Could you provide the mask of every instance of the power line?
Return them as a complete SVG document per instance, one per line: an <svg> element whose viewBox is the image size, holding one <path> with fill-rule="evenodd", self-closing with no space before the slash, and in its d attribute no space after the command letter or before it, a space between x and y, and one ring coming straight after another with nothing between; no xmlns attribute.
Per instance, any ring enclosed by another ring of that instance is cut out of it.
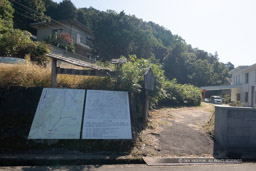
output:
<svg viewBox="0 0 256 171"><path fill-rule="evenodd" d="M31 18L34 16L28 16L19 12L16 10L15 12L20 15L22 15L22 16L30 19L36 22L38 22L35 18ZM47 24L41 23L44 25L53 29L57 29L56 28ZM17 8L25 12L27 12L25 10L20 8L21 7L15 7Z"/></svg>
<svg viewBox="0 0 256 171"><path fill-rule="evenodd" d="M38 12L32 9L27 6L15 1L16 0L12 1L17 4L16 7L16 8L21 9L19 10L26 12L24 13L26 14L22 14L22 13L15 11L17 14L22 15L22 16L30 19L36 22L38 22L36 18L33 18L36 16L33 16L30 14L32 14L32 13L27 12L29 11L24 10L27 9L33 12L34 15L35 13L37 17L41 17L43 15ZM53 21L69 29L70 29L70 26L64 24L56 20L52 19L51 20ZM39 23L42 24L50 28L55 29L57 28L55 27L43 22ZM79 31L73 28L72 27L72 31L77 32L75 33L80 33ZM17 6L18 5L19 5L24 8L26 8L24 9L23 9ZM29 13L31 16L24 15ZM82 40L84 39L82 38L81 38ZM47 17L49 17L48 15Z"/></svg>
<svg viewBox="0 0 256 171"><path fill-rule="evenodd" d="M13 2L31 11L37 14L38 15L43 15L38 12L32 9L27 6L15 1L15 0ZM70 27L58 21L51 18L51 20L69 29ZM75 33L80 33L78 30L74 29L71 30L77 32ZM43 24L43 22L40 23Z"/></svg>
<svg viewBox="0 0 256 171"><path fill-rule="evenodd" d="M22 15L22 16L30 19L37 22L35 19L29 16L23 14L19 12L15 11L17 14ZM45 25L54 29L55 29L55 27L45 24Z"/></svg>
<svg viewBox="0 0 256 171"><path fill-rule="evenodd" d="M34 10L33 10L30 8L26 6L15 1L13 1L17 4L23 7L24 8L29 9L31 11L35 12L35 14L40 15L41 15L41 14ZM35 17L33 16L29 17L29 16L19 13L21 15L32 20L36 22L38 22L37 19L31 17ZM41 22L40 24L45 25L47 27L48 27L52 29L56 29L57 28L46 23ZM68 26L56 20L52 19L52 20L69 29L70 29L70 26ZM87 42L87 38L84 39L83 37L80 37L80 41L83 42ZM24 10L26 9L23 9L20 7L17 6L15 7L25 12L28 12ZM80 32L73 28L72 27L72 31L76 33L80 33ZM91 41L90 38L89 41ZM18 13L17 10L16 12Z"/></svg>
<svg viewBox="0 0 256 171"><path fill-rule="evenodd" d="M36 22L38 22L35 18L31 18L34 16L30 16L17 12L17 11L16 9L16 13L30 19ZM47 27L54 29L56 29L56 27L49 25L46 23L41 23L41 24L46 26ZM81 37L80 36L80 41L83 42L87 42L87 39L85 39ZM27 12L25 10L21 8L16 6L16 8L22 11ZM68 26L65 27L70 28ZM80 33L79 31L78 33Z"/></svg>
<svg viewBox="0 0 256 171"><path fill-rule="evenodd" d="M23 16L23 17L28 18L36 22L40 22L36 20L38 19L33 18L33 16L29 16L21 13L16 10L15 9L15 13L16 13ZM56 28L52 26L42 22L41 24L42 24L53 29L57 29ZM28 12L23 9L17 6L14 8L16 8L24 12Z"/></svg>

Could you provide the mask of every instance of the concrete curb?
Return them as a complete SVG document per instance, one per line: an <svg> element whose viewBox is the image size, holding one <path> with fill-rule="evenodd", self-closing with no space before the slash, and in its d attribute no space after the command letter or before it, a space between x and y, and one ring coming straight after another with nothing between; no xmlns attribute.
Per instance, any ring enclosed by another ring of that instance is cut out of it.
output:
<svg viewBox="0 0 256 171"><path fill-rule="evenodd" d="M117 156L111 156L89 155L71 155L67 154L55 155L51 155L29 154L1 154L0 157L0 165L3 166L25 166L38 165L42 166L47 165L90 165L117 164L145 164L144 160L141 158L128 158Z"/></svg>
<svg viewBox="0 0 256 171"><path fill-rule="evenodd" d="M158 166L165 165L163 166L172 165L190 165L219 164L224 164L224 163L212 163L182 162L176 162L181 159L183 160L190 159L194 159L192 158L174 158L170 157L166 158L150 157L146 157L130 158L122 156L91 155L77 154L59 154L55 155L49 154L50 155L40 154L0 154L0 166L41 166L72 165L93 165L116 164L139 164L156 165L160 165ZM256 162L256 158L243 158L241 162ZM195 159L213 159L215 158L193 158ZM151 159L154 162L150 162ZM221 160L220 158L216 160ZM166 160L168 162L163 162ZM232 163L225 163L230 164Z"/></svg>

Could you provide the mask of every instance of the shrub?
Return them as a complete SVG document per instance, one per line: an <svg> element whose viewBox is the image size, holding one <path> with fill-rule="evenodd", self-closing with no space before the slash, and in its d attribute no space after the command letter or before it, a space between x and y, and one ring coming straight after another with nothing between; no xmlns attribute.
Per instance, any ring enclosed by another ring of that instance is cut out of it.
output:
<svg viewBox="0 0 256 171"><path fill-rule="evenodd" d="M227 104L231 102L231 98L230 94L225 94L223 98L223 103Z"/></svg>
<svg viewBox="0 0 256 171"><path fill-rule="evenodd" d="M20 30L16 29L15 30L11 30L2 35L1 39L0 40L0 54L3 56L23 57L27 54L29 53L29 48L33 42L30 39L30 35L28 32L24 32Z"/></svg>
<svg viewBox="0 0 256 171"><path fill-rule="evenodd" d="M29 51L31 61L36 62L38 64L43 65L45 66L50 60L47 56L46 58L46 54L50 52L49 48L47 44L43 42L33 42L35 43L31 44Z"/></svg>
<svg viewBox="0 0 256 171"><path fill-rule="evenodd" d="M160 64L152 64L149 60L141 59L137 59L135 55L131 55L127 63L123 64L121 68L118 68L117 75L115 82L115 89L120 90L124 90L129 91L135 94L139 94L143 92L144 82L144 74L150 65L151 68L155 77L155 86L154 91L150 92L150 96L152 97L151 103L151 107L156 107L159 105L171 106L184 105L200 105L202 97L201 96L201 90L195 86L186 84L185 85L177 84L176 80L168 81L164 75L164 72Z"/></svg>
<svg viewBox="0 0 256 171"><path fill-rule="evenodd" d="M192 85L186 84L182 85L181 85L183 92L184 100L183 98L184 105L189 105L196 106L200 105L202 98L201 92L200 88L196 87Z"/></svg>
<svg viewBox="0 0 256 171"><path fill-rule="evenodd" d="M75 48L72 37L67 33L59 33L61 34L54 33L56 34L52 35L47 39L44 41L46 42L63 49L66 50L71 51L69 52L75 53Z"/></svg>
<svg viewBox="0 0 256 171"><path fill-rule="evenodd" d="M201 90L199 88L192 85L186 84L182 85L177 83L175 79L171 81L166 81L165 86L166 93L166 97L160 100L159 105L169 106L184 105L189 105L196 106L200 105L202 98L201 94Z"/></svg>
<svg viewBox="0 0 256 171"><path fill-rule="evenodd" d="M115 90L130 91L131 102L138 108L143 105L144 101L144 74L150 65L155 77L155 86L154 91L150 92L151 98L152 96L151 107L156 107L159 105L171 106L184 105L200 105L201 99L201 93L200 89L194 86L177 84L176 80L168 81L166 79L160 65L152 64L149 60L141 59L136 59L136 55L132 55L127 63L117 69L116 77L94 77L71 75L58 75L58 85L62 87L73 88L98 89L107 90ZM36 86L49 87L51 84L50 67L43 67L29 63L24 65L25 64L5 65L7 64L0 65L0 86L17 86L32 87Z"/></svg>
<svg viewBox="0 0 256 171"><path fill-rule="evenodd" d="M48 46L44 43L38 42L34 42L30 39L31 35L30 33L26 31L22 31L18 29L11 29L11 30L7 32L0 37L0 55L3 56L10 56L14 57L25 58L26 55L29 54L31 58L31 60L39 64L45 64L48 60L48 58L44 55L49 52L49 50Z"/></svg>
<svg viewBox="0 0 256 171"><path fill-rule="evenodd" d="M155 77L155 88L153 92L149 92L152 97L152 106L156 106L159 99L163 98L165 94L165 90L163 88L164 83L165 79L164 72L161 68L161 66L156 64L151 63L150 61L142 58L143 59L137 59L136 55L130 55L127 63L123 64L122 67L117 69L117 76L115 79L115 89L129 91L135 94L139 94L142 92L144 85L144 75L147 70L149 66L151 67Z"/></svg>

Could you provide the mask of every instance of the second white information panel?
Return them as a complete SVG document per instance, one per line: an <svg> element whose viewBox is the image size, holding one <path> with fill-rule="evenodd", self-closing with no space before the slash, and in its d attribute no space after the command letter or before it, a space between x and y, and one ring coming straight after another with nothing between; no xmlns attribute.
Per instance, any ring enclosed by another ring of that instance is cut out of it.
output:
<svg viewBox="0 0 256 171"><path fill-rule="evenodd" d="M129 103L128 92L120 91L114 91L92 90L87 90L85 109L83 126L82 135L82 139L132 139L131 126L130 116Z"/></svg>

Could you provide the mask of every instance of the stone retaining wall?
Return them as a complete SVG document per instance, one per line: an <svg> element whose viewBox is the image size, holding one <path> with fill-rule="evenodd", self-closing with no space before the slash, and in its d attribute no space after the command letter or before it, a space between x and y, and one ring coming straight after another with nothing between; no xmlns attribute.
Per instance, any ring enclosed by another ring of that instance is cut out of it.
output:
<svg viewBox="0 0 256 171"><path fill-rule="evenodd" d="M243 150L254 148L256 148L256 108L237 107L219 106L215 106L215 123L214 136L215 140L219 145L222 149L229 150L238 149Z"/></svg>

